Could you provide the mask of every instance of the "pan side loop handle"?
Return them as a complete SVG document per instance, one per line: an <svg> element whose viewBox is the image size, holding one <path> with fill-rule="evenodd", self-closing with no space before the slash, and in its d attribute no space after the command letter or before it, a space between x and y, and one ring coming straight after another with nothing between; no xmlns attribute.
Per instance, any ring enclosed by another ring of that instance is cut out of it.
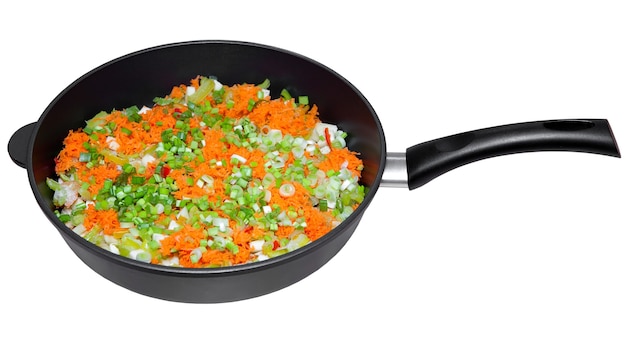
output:
<svg viewBox="0 0 626 356"><path fill-rule="evenodd" d="M37 123L31 123L22 127L15 132L11 137L8 144L8 151L9 155L15 164L23 168L26 168L27 157L28 151L28 145L34 129L36 124Z"/></svg>
<svg viewBox="0 0 626 356"><path fill-rule="evenodd" d="M574 119L570 120L538 121L500 126L467 132L442 138L416 145L407 149L406 154L406 159L409 189L415 189L425 184L444 173L469 163L488 158L510 154L541 151L568 151L590 153L605 155L616 157L621 157L617 143L607 120L601 119Z"/></svg>

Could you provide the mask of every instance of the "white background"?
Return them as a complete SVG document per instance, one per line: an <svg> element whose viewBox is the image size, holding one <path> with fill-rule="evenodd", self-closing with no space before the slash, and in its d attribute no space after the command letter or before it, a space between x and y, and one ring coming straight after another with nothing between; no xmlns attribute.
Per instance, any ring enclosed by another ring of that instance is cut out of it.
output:
<svg viewBox="0 0 626 356"><path fill-rule="evenodd" d="M272 355L292 354L481 355L626 355L626 160L578 153L531 153L487 160L455 170L414 191L381 188L351 240L335 258L307 279L269 295L236 303L197 305L167 302L132 293L106 280L85 266L71 251L39 209L28 183L26 171L12 164L7 153L2 154L3 227L0 267L0 345L2 354L33 354ZM297 51L334 69L359 88L378 113L386 133L389 151L401 151L416 143L464 131L514 122L583 117L609 118L618 141L626 148L626 12L613 1L415 1L343 2L184 1L152 2L110 1L81 6L67 2L12 2L4 8L0 28L2 39L1 89L3 126L0 141L6 144L14 130L36 120L53 98L76 78L106 61L143 48L173 42L202 39L226 39L258 42Z"/></svg>

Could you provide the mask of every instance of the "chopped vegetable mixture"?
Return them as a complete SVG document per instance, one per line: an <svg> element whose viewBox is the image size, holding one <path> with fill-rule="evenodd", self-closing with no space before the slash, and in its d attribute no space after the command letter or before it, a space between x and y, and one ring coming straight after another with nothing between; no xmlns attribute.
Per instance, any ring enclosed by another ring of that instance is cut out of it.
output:
<svg viewBox="0 0 626 356"><path fill-rule="evenodd" d="M203 268L229 266L263 260L295 250L323 236L351 214L364 198L365 188L359 181L363 165L357 154L346 147L346 134L336 126L320 121L317 108L306 96L293 97L284 89L279 98L269 98L269 79L258 85L246 84L224 85L213 78L198 76L186 84L175 86L167 96L155 98L153 107L132 107L100 113L87 121L84 128L70 131L55 161L57 177L47 179L48 186L54 191L53 200L58 218L75 232L87 240L114 253L144 262L172 266Z"/></svg>

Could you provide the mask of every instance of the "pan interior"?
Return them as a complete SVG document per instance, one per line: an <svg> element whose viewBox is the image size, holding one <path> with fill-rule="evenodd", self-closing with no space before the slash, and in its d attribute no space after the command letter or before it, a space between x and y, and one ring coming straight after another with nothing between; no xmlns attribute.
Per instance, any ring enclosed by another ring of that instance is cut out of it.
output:
<svg viewBox="0 0 626 356"><path fill-rule="evenodd" d="M83 127L86 121L102 110L122 109L134 105L152 106L154 97L169 93L173 86L188 82L198 75L213 76L226 85L241 83L262 83L267 77L271 82L271 97L278 97L284 87L294 96L307 95L310 101L318 106L321 120L338 125L344 131L348 133L347 144L351 150L359 152L364 165L361 183L370 189L364 201L354 214L360 215L370 202L380 182L386 152L383 131L374 110L360 92L345 79L330 69L312 60L294 53L266 46L247 43L223 41L197 41L160 46L136 52L104 64L81 77L59 94L43 113L35 130L35 136L29 148L29 175L37 200L48 217L61 229L66 228L54 217L51 191L46 187L45 178L54 176L54 159L62 147L62 141L69 131Z"/></svg>

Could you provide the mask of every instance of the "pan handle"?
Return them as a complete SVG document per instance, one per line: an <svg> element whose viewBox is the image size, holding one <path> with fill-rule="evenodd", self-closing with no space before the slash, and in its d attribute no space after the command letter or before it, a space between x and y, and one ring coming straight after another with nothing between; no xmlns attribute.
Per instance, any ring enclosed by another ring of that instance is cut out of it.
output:
<svg viewBox="0 0 626 356"><path fill-rule="evenodd" d="M27 168L26 167L28 148L29 141L31 137L36 123L31 123L22 127L15 132L11 137L8 144L8 151L11 158L15 164L23 168Z"/></svg>
<svg viewBox="0 0 626 356"><path fill-rule="evenodd" d="M619 149L607 119L572 119L570 120L538 121L500 126L467 132L442 138L419 144L406 149L406 169L408 176L408 188L412 190L421 186L444 173L469 163L488 158L516 153L543 151L567 151L582 152L606 155L616 157L620 157ZM392 166L398 167L398 158L392 155Z"/></svg>

